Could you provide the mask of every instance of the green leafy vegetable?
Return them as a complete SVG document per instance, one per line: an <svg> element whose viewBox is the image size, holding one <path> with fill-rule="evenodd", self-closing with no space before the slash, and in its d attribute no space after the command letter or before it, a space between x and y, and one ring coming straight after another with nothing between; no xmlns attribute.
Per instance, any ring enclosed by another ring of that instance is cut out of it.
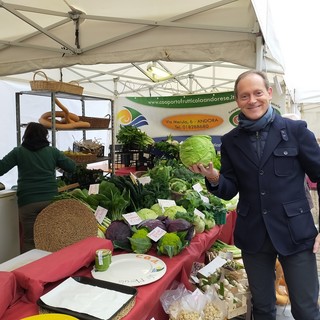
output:
<svg viewBox="0 0 320 320"><path fill-rule="evenodd" d="M158 253L160 254L169 256L170 258L180 253L184 246L182 241L178 235L176 233L172 232L173 233L166 233L159 241L157 247Z"/></svg>
<svg viewBox="0 0 320 320"><path fill-rule="evenodd" d="M179 212L184 212L188 211L183 207L181 206L169 206L171 207L166 207L164 211L163 215L166 216L171 219L175 219L176 213Z"/></svg>
<svg viewBox="0 0 320 320"><path fill-rule="evenodd" d="M125 125L122 125L117 135L116 134L117 141L130 149L146 150L149 147L154 144L154 140L144 132L142 131L137 127L129 125L123 126Z"/></svg>
<svg viewBox="0 0 320 320"><path fill-rule="evenodd" d="M206 167L210 162L214 162L216 156L216 152L213 143L212 145L211 137L207 135L195 135L186 139L180 146L180 160L186 167L190 167L191 165L201 163Z"/></svg>
<svg viewBox="0 0 320 320"><path fill-rule="evenodd" d="M144 208L140 209L140 210L136 212L139 217L143 220L152 219L156 219L158 216L158 214L154 211L151 209L147 208Z"/></svg>
<svg viewBox="0 0 320 320"><path fill-rule="evenodd" d="M148 229L144 228L140 228L142 229L135 230L131 238L129 238L130 244L131 242L131 247L133 252L143 254L147 252L151 249L152 245L152 241L151 240L147 235L149 233Z"/></svg>
<svg viewBox="0 0 320 320"><path fill-rule="evenodd" d="M159 203L156 203L154 204L149 208L152 210L156 212L158 216L164 215L163 214L162 208Z"/></svg>

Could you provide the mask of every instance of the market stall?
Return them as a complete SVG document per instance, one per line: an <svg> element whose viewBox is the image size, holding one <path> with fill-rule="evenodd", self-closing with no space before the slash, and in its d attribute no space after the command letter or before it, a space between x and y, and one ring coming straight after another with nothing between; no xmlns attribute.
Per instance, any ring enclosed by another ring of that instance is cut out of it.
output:
<svg viewBox="0 0 320 320"><path fill-rule="evenodd" d="M9 272L3 272L0 277L1 285L8 294L2 306L6 306L7 310L1 310L3 314L1 319L14 320L39 313L36 302L43 293L51 289L69 276L86 276L91 277L91 271L93 267L95 251L100 248L112 248L112 244L109 240L96 238L88 238L33 262ZM206 251L221 235L226 236L226 230L230 230L234 229L228 225L234 223L235 211L228 212L226 225L216 226L208 232L201 233L195 236L188 247L183 250L180 254L172 258L163 256L159 257L166 265L167 269L162 278L150 284L139 286L137 288L138 293L136 297L135 304L131 311L123 319L142 319L150 320L153 316L155 320L168 319L161 305L160 298L161 294L170 287L173 281L175 280L189 286L189 274L194 261L204 262L204 256ZM151 254L156 255L153 251Z"/></svg>

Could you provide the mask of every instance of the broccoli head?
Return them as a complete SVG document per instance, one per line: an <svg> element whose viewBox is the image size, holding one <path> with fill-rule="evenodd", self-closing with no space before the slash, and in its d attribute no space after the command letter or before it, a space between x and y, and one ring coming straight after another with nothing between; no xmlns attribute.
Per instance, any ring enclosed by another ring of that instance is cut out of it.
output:
<svg viewBox="0 0 320 320"><path fill-rule="evenodd" d="M166 233L159 241L157 247L158 253L160 254L169 256L170 258L180 253L183 248L183 244L181 239L180 238L175 232L170 232L172 233Z"/></svg>
<svg viewBox="0 0 320 320"><path fill-rule="evenodd" d="M150 238L146 235L149 233L148 229L144 228L140 228L134 232L131 238L129 238L129 240L131 244L131 248L133 252L143 254L149 251L152 246L152 242Z"/></svg>

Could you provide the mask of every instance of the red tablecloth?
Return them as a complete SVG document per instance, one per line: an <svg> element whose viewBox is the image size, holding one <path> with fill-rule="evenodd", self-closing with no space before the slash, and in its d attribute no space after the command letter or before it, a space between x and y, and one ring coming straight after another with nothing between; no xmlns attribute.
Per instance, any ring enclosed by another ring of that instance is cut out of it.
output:
<svg viewBox="0 0 320 320"><path fill-rule="evenodd" d="M233 236L236 220L237 215L235 210L233 211L228 212L227 217L227 223L221 229L218 239L228 244L234 244L234 234Z"/></svg>
<svg viewBox="0 0 320 320"><path fill-rule="evenodd" d="M26 291L18 301L11 300L11 305L0 319L5 320L16 320L39 313L35 302L42 294L66 278L70 276L78 275L91 276L91 271L96 250L100 248L111 248L112 246L108 240L96 238L90 238L56 252L20 268L8 273L15 276L16 286L16 292ZM164 312L160 300L162 293L169 288L175 280L183 283L187 286L190 285L188 280L192 265L194 261L204 262L205 253L217 239L222 237L223 242L233 237L227 233L233 231L234 217L235 213L229 213L227 219L226 225L221 226L217 226L208 232L196 235L192 240L190 245L186 248L178 255L172 258L161 256L161 259L167 264L167 272L161 279L153 283L143 286L137 288L138 292L134 308L129 313L123 320L149 320L153 317L157 320L167 320L168 316ZM10 291L13 288L10 283ZM156 254L152 252L147 254Z"/></svg>

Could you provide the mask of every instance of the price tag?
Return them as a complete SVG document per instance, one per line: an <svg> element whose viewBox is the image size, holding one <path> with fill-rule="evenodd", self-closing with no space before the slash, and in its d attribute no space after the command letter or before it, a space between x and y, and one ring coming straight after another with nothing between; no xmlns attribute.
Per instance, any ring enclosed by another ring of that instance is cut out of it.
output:
<svg viewBox="0 0 320 320"><path fill-rule="evenodd" d="M124 218L129 224L130 225L136 225L143 221L142 220L136 212L133 212L125 214L122 215Z"/></svg>
<svg viewBox="0 0 320 320"><path fill-rule="evenodd" d="M103 220L106 216L108 211L107 209L100 206L98 206L94 214L96 218L97 221L101 224Z"/></svg>
<svg viewBox="0 0 320 320"><path fill-rule="evenodd" d="M209 277L211 275L219 268L225 264L228 261L224 259L218 256L217 257L204 267L197 272L199 273L205 277Z"/></svg>
<svg viewBox="0 0 320 320"><path fill-rule="evenodd" d="M200 183L198 183L192 186L192 188L196 191L200 193L202 190L203 192L203 189Z"/></svg>
<svg viewBox="0 0 320 320"><path fill-rule="evenodd" d="M151 177L149 176L146 176L138 178L138 181L143 185L147 184L151 182Z"/></svg>
<svg viewBox="0 0 320 320"><path fill-rule="evenodd" d="M175 206L176 204L177 203L173 200L165 199L158 199L158 202L161 208L163 209L167 207Z"/></svg>
<svg viewBox="0 0 320 320"><path fill-rule="evenodd" d="M198 277L191 275L190 278L193 282L193 283L197 284L201 282L200 281Z"/></svg>
<svg viewBox="0 0 320 320"><path fill-rule="evenodd" d="M200 194L200 197L204 203L209 203L210 202L208 197L204 196Z"/></svg>
<svg viewBox="0 0 320 320"><path fill-rule="evenodd" d="M166 231L159 227L157 227L154 229L149 233L147 235L150 239L156 242L165 234L167 233Z"/></svg>
<svg viewBox="0 0 320 320"><path fill-rule="evenodd" d="M204 213L199 210L196 208L194 209L194 213L197 217L198 216L203 219L205 219L205 217Z"/></svg>
<svg viewBox="0 0 320 320"><path fill-rule="evenodd" d="M227 252L219 251L218 256L219 256L224 259L229 260L233 260L233 253L231 252Z"/></svg>
<svg viewBox="0 0 320 320"><path fill-rule="evenodd" d="M89 196L91 194L98 194L99 192L99 184L90 184L88 192Z"/></svg>

